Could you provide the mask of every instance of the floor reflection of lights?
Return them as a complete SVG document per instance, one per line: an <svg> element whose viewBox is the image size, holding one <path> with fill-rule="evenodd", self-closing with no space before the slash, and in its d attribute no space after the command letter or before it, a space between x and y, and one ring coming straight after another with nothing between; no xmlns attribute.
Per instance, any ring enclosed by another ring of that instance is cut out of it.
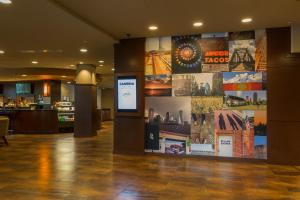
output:
<svg viewBox="0 0 300 200"><path fill-rule="evenodd" d="M55 148L55 154L54 158L56 173L55 175L57 180L61 180L63 182L61 183L65 189L70 189L74 180L75 174L74 170L75 168L75 156L76 156L74 140L73 138L69 139L62 139L57 142Z"/></svg>
<svg viewBox="0 0 300 200"><path fill-rule="evenodd" d="M51 170L51 165L50 156L49 145L48 145L43 144L38 146L39 158L38 178L38 180L39 188L42 190L46 190L48 187L50 180Z"/></svg>

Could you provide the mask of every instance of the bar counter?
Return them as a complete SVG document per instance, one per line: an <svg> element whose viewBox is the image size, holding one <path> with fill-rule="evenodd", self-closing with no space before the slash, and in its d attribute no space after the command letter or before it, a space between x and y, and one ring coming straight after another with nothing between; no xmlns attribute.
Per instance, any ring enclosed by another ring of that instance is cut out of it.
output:
<svg viewBox="0 0 300 200"><path fill-rule="evenodd" d="M44 110L10 109L1 109L0 112L0 116L5 116L9 117L10 121L9 130L14 134L40 134L55 133L59 133L59 125L57 111L52 109L47 110L43 109Z"/></svg>

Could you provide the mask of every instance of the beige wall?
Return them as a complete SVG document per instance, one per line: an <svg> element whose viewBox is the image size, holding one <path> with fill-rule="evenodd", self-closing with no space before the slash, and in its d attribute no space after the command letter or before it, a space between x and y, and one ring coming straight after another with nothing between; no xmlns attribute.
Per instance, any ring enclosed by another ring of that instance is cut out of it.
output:
<svg viewBox="0 0 300 200"><path fill-rule="evenodd" d="M62 83L61 86L61 100L63 100L63 97L69 97L71 102L74 102L74 85L72 84Z"/></svg>
<svg viewBox="0 0 300 200"><path fill-rule="evenodd" d="M100 87L97 87L97 109L101 109L102 108L101 101L101 94L102 92Z"/></svg>
<svg viewBox="0 0 300 200"><path fill-rule="evenodd" d="M114 90L112 89L102 89L101 94L101 108L110 108L111 110L111 116L113 119L114 107Z"/></svg>

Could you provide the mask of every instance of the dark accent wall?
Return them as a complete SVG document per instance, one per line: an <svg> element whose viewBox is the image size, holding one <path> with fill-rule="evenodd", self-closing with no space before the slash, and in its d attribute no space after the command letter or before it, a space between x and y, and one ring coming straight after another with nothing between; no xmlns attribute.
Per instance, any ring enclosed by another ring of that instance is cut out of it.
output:
<svg viewBox="0 0 300 200"><path fill-rule="evenodd" d="M291 54L291 37L290 28L276 28L272 29L267 29L268 75L268 155L268 163L291 164L300 164L300 105L299 107L300 99L299 87L300 69L300 54Z"/></svg>
<svg viewBox="0 0 300 200"><path fill-rule="evenodd" d="M123 116L115 116L114 121L114 153L127 154L144 154L144 94L144 85L137 92L141 94L138 98L139 104L141 106L142 114L139 116L133 116L129 117ZM115 46L115 72L119 74L126 73L140 73L144 74L144 69L145 63L144 59L145 43L145 38L137 38L135 39L130 39L122 40L117 44ZM115 111L117 110L115 107Z"/></svg>
<svg viewBox="0 0 300 200"><path fill-rule="evenodd" d="M0 94L3 94L3 84L0 84Z"/></svg>
<svg viewBox="0 0 300 200"><path fill-rule="evenodd" d="M50 82L51 88L51 104L53 105L55 102L60 101L61 101L61 81L52 81Z"/></svg>
<svg viewBox="0 0 300 200"><path fill-rule="evenodd" d="M15 82L13 83L7 83L3 84L3 96L7 98L10 98L15 99L16 97L16 84Z"/></svg>
<svg viewBox="0 0 300 200"><path fill-rule="evenodd" d="M97 129L99 124L97 120L98 120L97 105L97 89L95 85L82 85L79 84L75 85L75 117L74 136L77 137L88 137L95 136L97 133Z"/></svg>

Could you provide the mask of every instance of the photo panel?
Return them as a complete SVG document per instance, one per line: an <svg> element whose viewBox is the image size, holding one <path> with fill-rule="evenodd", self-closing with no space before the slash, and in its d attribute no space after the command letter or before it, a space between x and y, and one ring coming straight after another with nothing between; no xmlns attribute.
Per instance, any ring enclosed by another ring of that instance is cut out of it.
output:
<svg viewBox="0 0 300 200"><path fill-rule="evenodd" d="M146 129L146 150L155 150L157 152L165 153L182 154L182 153L189 154L190 152L191 119L190 115L191 111L191 97L145 97L145 107ZM184 141L185 145L179 145L179 143L183 143ZM182 151L183 146L186 150Z"/></svg>
<svg viewBox="0 0 300 200"><path fill-rule="evenodd" d="M173 74L172 77L172 96L191 96L192 88L191 90L193 78L192 74Z"/></svg>
<svg viewBox="0 0 300 200"><path fill-rule="evenodd" d="M250 110L244 110L242 111L242 115L244 126L244 130L242 138L242 146L243 150L242 155L244 157L253 158L255 157L254 146L254 112L256 111Z"/></svg>
<svg viewBox="0 0 300 200"><path fill-rule="evenodd" d="M223 74L221 73L195 73L193 74L176 74L172 75L172 96L222 96L224 95L223 84Z"/></svg>
<svg viewBox="0 0 300 200"><path fill-rule="evenodd" d="M254 38L249 40L235 40L229 41L229 71L235 71L239 72L246 71L255 71L255 54L256 50L255 46L255 42Z"/></svg>
<svg viewBox="0 0 300 200"><path fill-rule="evenodd" d="M172 77L173 76L164 74L162 75L145 75L145 96L172 96Z"/></svg>
<svg viewBox="0 0 300 200"><path fill-rule="evenodd" d="M159 75L164 74L169 75L172 73L171 66L171 37L155 37L153 38L148 38L147 37L145 47L146 45L145 54L145 75Z"/></svg>
<svg viewBox="0 0 300 200"><path fill-rule="evenodd" d="M267 159L267 153L267 94L267 81L266 30L257 30L255 31L248 31L224 33L208 33L196 35L177 36L146 39L145 96L145 151L170 154L187 155L200 155Z"/></svg>
<svg viewBox="0 0 300 200"><path fill-rule="evenodd" d="M212 96L213 84L213 73L198 73L192 75L192 81L191 92L192 96Z"/></svg>
<svg viewBox="0 0 300 200"><path fill-rule="evenodd" d="M261 159L266 159L267 157L267 112L262 110L258 110L254 112L254 143L255 153L255 157Z"/></svg>
<svg viewBox="0 0 300 200"><path fill-rule="evenodd" d="M255 40L255 31L242 31L238 32L229 32L229 41L238 40Z"/></svg>
<svg viewBox="0 0 300 200"><path fill-rule="evenodd" d="M179 140L171 139L167 138L167 140L166 138L164 142L165 148L165 153L170 154L184 154L182 155L186 154L186 141L184 140Z"/></svg>
<svg viewBox="0 0 300 200"><path fill-rule="evenodd" d="M223 83L224 91L241 91L258 90L262 90L264 89L263 80L263 73L259 72L224 72L223 75Z"/></svg>
<svg viewBox="0 0 300 200"><path fill-rule="evenodd" d="M258 71L266 71L267 69L267 38L266 31L265 29L255 30L256 51L255 58L256 62L255 63L255 70Z"/></svg>
<svg viewBox="0 0 300 200"><path fill-rule="evenodd" d="M205 72L222 72L229 71L229 67L228 64L202 64L202 71Z"/></svg>
<svg viewBox="0 0 300 200"><path fill-rule="evenodd" d="M173 36L172 39L172 73L174 74L195 73L200 73L201 71L202 56L201 41L201 35L189 35L187 36Z"/></svg>
<svg viewBox="0 0 300 200"><path fill-rule="evenodd" d="M191 126L191 150L193 155L214 155L214 111L222 109L223 105L223 97L209 96L211 97L192 97L192 101Z"/></svg>
<svg viewBox="0 0 300 200"><path fill-rule="evenodd" d="M243 139L242 138L244 130L243 116L241 111L235 110L219 110L214 112L215 124L215 137L215 155L217 156L234 157L242 157L243 155L242 147L243 143Z"/></svg>
<svg viewBox="0 0 300 200"><path fill-rule="evenodd" d="M267 108L267 98L266 91L260 90L262 91L256 90L258 91L225 91L224 107L229 109L240 110L266 110Z"/></svg>
<svg viewBox="0 0 300 200"><path fill-rule="evenodd" d="M223 75L222 73L199 73L195 74L192 74L192 78L191 95L194 96L221 96L224 94L223 91L223 87L222 83Z"/></svg>
<svg viewBox="0 0 300 200"><path fill-rule="evenodd" d="M219 33L221 34L212 33L210 34L203 34L202 37L201 41L202 53L202 72L216 72L229 71L228 65L229 59L228 33Z"/></svg>

